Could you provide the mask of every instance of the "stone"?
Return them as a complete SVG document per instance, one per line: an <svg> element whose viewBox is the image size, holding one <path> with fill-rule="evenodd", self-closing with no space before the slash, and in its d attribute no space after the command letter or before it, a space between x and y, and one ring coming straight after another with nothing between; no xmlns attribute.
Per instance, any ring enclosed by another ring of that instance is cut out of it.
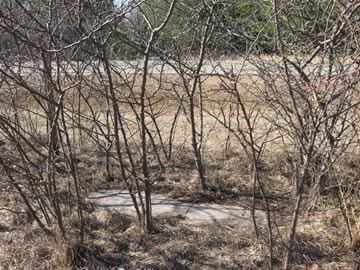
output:
<svg viewBox="0 0 360 270"><path fill-rule="evenodd" d="M246 209L242 207L218 204L201 203L201 204L182 202L179 200L170 198L164 195L158 194L152 194L152 212L154 217L181 217L183 218L182 222L195 225L218 224L229 225L242 225L247 227L252 226L253 223L250 209ZM90 195L88 199L98 207L101 207L118 211L123 214L136 217L135 209L131 198L128 192L117 190L101 190ZM259 225L266 225L266 212L258 210L255 213L256 220ZM144 193L142 193L142 197L144 198Z"/></svg>

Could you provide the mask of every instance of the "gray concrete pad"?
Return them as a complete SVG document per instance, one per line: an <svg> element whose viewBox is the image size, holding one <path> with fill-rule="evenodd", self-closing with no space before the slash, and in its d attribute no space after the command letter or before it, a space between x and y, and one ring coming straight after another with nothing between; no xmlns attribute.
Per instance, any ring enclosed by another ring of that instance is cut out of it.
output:
<svg viewBox="0 0 360 270"><path fill-rule="evenodd" d="M154 217L172 217L179 216L183 217L183 222L187 224L201 225L208 224L224 224L233 225L237 224L245 226L252 226L253 223L250 210L238 206L234 206L214 204L198 204L186 203L158 194L152 194L152 211ZM118 211L126 215L137 216L130 196L128 192L117 190L103 190L90 194L88 199L93 202L96 206ZM256 219L259 225L265 225L266 219L265 211L256 211Z"/></svg>
<svg viewBox="0 0 360 270"><path fill-rule="evenodd" d="M251 216L251 212L249 209L245 209L241 207L235 206L230 206L215 204L194 204L189 210L186 215L184 222L186 223L202 225L200 224L226 224L230 225L241 224L245 226L250 226L254 223ZM266 218L264 211L255 211L255 217L259 224L265 224Z"/></svg>

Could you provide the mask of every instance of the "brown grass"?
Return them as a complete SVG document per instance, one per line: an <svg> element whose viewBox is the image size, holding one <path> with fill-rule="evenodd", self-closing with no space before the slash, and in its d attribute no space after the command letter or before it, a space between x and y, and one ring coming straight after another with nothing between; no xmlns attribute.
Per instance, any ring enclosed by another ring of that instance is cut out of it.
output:
<svg viewBox="0 0 360 270"><path fill-rule="evenodd" d="M257 240L253 231L236 226L189 226L182 224L177 218L155 219L155 233L148 234L130 218L115 212L88 207L85 216L86 235L84 244L80 245L76 237L80 225L74 212L64 209L68 238L53 240L44 235L34 223L30 224L24 214L14 214L0 209L0 269L113 269L121 264L130 269L263 269L267 267L267 236L265 228L260 228L260 236ZM233 138L231 150L227 153L223 151L227 132L209 116L205 114L205 132L207 136L205 142L205 164L210 190L204 193L200 190L190 143L190 134L186 118L180 117L174 147L180 150L178 156L154 186L154 191L192 202L217 202L252 207L252 186L251 165L240 145ZM336 177L352 189L344 190L350 224L353 230L353 244L349 239L343 216L334 189L329 188L319 201L315 212L302 211L298 229L299 233L295 247L293 269L353 269L360 259L358 244L360 240L360 208L357 204L358 199L360 163L356 155L350 153L336 169ZM274 235L274 269L280 268L292 212L293 202L290 198L292 169L285 150L279 146L278 141L273 141L266 149L261 161L260 176L272 208ZM78 159L82 195L100 188L124 187L118 171L114 165L115 183L108 183L105 178L104 153L87 138L75 152ZM44 146L47 138L44 117L32 98L28 98L25 92L20 92L18 103L26 109L41 113L36 120L33 115L21 114L21 120L26 124L30 119L37 123L38 129L31 138L33 143L46 154ZM216 111L228 101L219 91L223 86L220 80L211 78L204 83L205 107L209 110ZM168 134L176 103L173 95L163 91L156 94L156 99L161 100L156 107L160 112L165 104L167 109L158 120L164 134ZM242 97L250 107L257 101L256 97L262 84L254 78L244 76L239 83L239 88L247 90ZM24 207L18 197L15 205L12 191L5 184L0 199L0 206L23 211ZM119 102L131 129L135 124L128 105L121 103L126 100L119 80ZM90 102L103 119L105 98L98 93L90 98ZM69 175L65 172L58 172L59 190L65 197L68 191ZM73 97L76 89L72 89L67 93L66 106L78 106ZM158 88L158 77L149 80L149 95ZM170 82L177 82L177 78L169 75L162 87L171 89ZM263 200L256 191L256 208L264 209ZM10 155L15 145L5 145L7 151L0 149L1 153ZM80 107L83 114L90 114L83 102ZM138 135L131 140L132 148L137 143ZM8 103L6 92L0 102ZM309 203L309 198L305 197L304 210ZM59 167L65 164L59 161ZM45 162L39 159L38 164ZM92 89L82 89L86 92Z"/></svg>
<svg viewBox="0 0 360 270"><path fill-rule="evenodd" d="M267 236L265 228L261 228L259 241L255 237L253 231L236 226L191 226L182 224L178 218L155 219L155 233L148 234L136 225L135 221L118 213L105 210L89 210L86 214L86 239L84 245L79 245L75 237L79 226L75 213L64 216L68 231L68 239L55 241L44 235L35 224L28 224L26 220L20 221L21 217L1 210L2 218L0 222L0 240L3 244L0 249L0 269L112 269L120 263L130 269L261 269L267 268ZM335 197L330 193L320 199L316 212L302 212L298 230L298 237L295 247L293 269L353 269L359 259L359 252L349 240L343 218ZM250 207L251 197L246 195L251 191L251 183L246 175L250 172L246 160L241 159L241 153L237 153L225 159L210 158L208 162L208 175L213 191L203 193L199 191L196 180L196 172L190 167L186 170L169 170L164 181L155 185L155 191L165 193L175 197L179 196L199 201L213 201L221 203L229 203ZM286 237L292 209L292 202L287 195L288 187L283 183L288 181L279 169L285 160L280 155L277 160L272 159L272 163L264 160L263 179L269 192L273 209L274 243L274 269L280 268L285 247L282 242ZM358 197L354 193L349 201L349 207L354 210L352 221L355 241L357 241L356 219L359 215L357 204L351 205ZM4 206L15 209L6 191L1 198ZM185 155L178 160L181 165L191 161L191 156ZM262 199L257 199L257 205L262 209ZM349 161L352 172L357 172L359 167L352 167ZM352 175L348 169L347 175Z"/></svg>

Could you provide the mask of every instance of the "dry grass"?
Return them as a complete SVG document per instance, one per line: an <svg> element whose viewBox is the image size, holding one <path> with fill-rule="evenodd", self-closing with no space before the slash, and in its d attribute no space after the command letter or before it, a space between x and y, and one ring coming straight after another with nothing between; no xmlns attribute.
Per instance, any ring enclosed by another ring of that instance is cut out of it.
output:
<svg viewBox="0 0 360 270"><path fill-rule="evenodd" d="M5 269L112 269L116 266L123 265L128 269L262 269L266 268L267 245L265 240L265 231L261 231L261 239L257 240L251 230L240 228L236 226L187 226L180 223L176 218L156 220L156 231L149 235L125 217L118 214L102 210L98 210L88 216L87 228L89 229L87 236L86 244L80 245L71 241L57 243L49 239L37 229L30 226L18 228L11 232L2 231L0 235L5 247L3 248L6 255L1 257L0 266ZM321 269L352 269L357 260L357 255L351 251L350 245L344 238L345 233L338 212L331 210L302 219L299 225L299 232L295 249L293 269L306 269L317 266ZM275 269L281 268L281 255L284 249L281 244L279 235L275 234L274 265ZM278 229L282 232L284 224Z"/></svg>
<svg viewBox="0 0 360 270"><path fill-rule="evenodd" d="M3 244L0 249L0 269L112 269L116 266L123 265L128 269L263 269L267 267L268 260L267 237L265 228L261 228L259 241L255 238L254 231L236 226L190 226L182 224L178 218L155 219L155 232L148 234L137 226L134 220L115 212L104 210L90 210L85 213L86 234L85 243L80 246L76 239L79 224L75 213L64 211L68 234L67 240L53 240L44 235L35 224L28 224L26 219L3 210L0 225L0 240ZM331 192L322 197L315 212L302 212L298 228L298 238L295 246L293 269L353 269L359 259L359 253L349 240L343 217L336 199ZM227 158L216 159L215 156L208 161L208 174L212 190L205 193L199 191L194 169L190 166L185 170L178 170L176 166L165 175L165 180L154 185L155 190L176 197L187 197L195 201L211 201L231 203L250 207L251 197L247 197L246 193L251 191L249 177L245 176L250 173L246 160L241 158L241 153L234 153ZM285 169L279 170L286 157L280 156L272 159L272 164L265 158L262 174L263 180L271 196L271 203L273 210L274 242L274 269L281 268L282 258L285 248L282 242L286 237L291 215L293 202L286 196L289 186L283 184L287 181ZM357 238L356 216L358 212L356 204L351 205L357 198L357 194L352 193L348 200L350 208L354 210L351 221L353 228L355 242ZM14 210L13 200L9 198L9 192L2 192L1 204ZM191 156L185 152L177 161L185 167L191 161ZM352 165L354 161L349 159L347 176L355 175L359 168ZM257 201L258 207L262 208L262 201L260 197ZM91 164L92 160L89 156L84 162ZM97 188L90 185L88 189ZM96 181L102 181L100 176ZM308 204L306 197L304 205Z"/></svg>
<svg viewBox="0 0 360 270"><path fill-rule="evenodd" d="M253 231L235 226L188 226L181 223L176 218L155 220L155 231L149 235L131 219L118 213L88 208L85 214L85 242L80 246L77 240L77 233L80 227L76 214L70 210L71 202L63 204L64 219L68 234L67 239L51 239L42 233L34 223L30 223L25 214L15 214L0 210L0 269L111 269L122 264L129 269L265 269L268 262L268 246L266 228L260 228L260 236L257 240ZM252 184L251 165L234 137L229 152L223 151L228 132L209 115L204 116L205 126L204 159L210 190L204 193L200 190L190 142L190 132L186 118L182 115L179 119L174 148L178 155L153 187L154 191L192 202L217 202L252 207ZM360 167L358 158L349 154L339 166L334 173L348 189L344 190L349 220L353 230L353 244L349 239L345 223L334 188L329 187L319 200L315 212L302 211L298 229L298 237L295 247L293 269L353 269L359 260L360 252L357 248L360 238L360 209L357 204L359 197L358 189ZM287 235L292 213L293 202L290 198L292 168L284 149L279 147L278 141L273 141L267 147L260 164L260 178L269 197L272 210L274 234L274 268L280 268L285 248L284 241ZM115 180L112 184L105 180L104 153L89 136L74 152L79 160L78 166L81 189L83 195L100 188L123 187L124 183L121 179L117 166L113 166ZM27 97L24 92L19 92L18 104L23 107L20 119L28 129L31 142L46 155L46 121L33 99ZM154 108L161 113L158 122L164 137L168 136L176 102L173 95L166 91L161 91L151 100L161 100ZM216 113L227 101L219 90L223 87L221 80L210 78L204 84L205 108ZM245 93L242 98L250 108L255 102L261 83L254 78L243 76L238 86ZM129 128L129 133L136 127L135 118L126 101L127 93L119 80L117 84L121 109ZM68 184L71 182L64 161L56 163L59 192L66 198L69 194ZM17 196L18 203L14 204L13 191L8 190L6 181L0 197L0 206L23 211L24 207ZM104 123L105 96L96 92L90 99L90 103L96 111L99 121ZM14 164L20 160L14 155L15 145L8 144L0 149L2 154L12 156ZM74 95L77 91L71 88L66 97L67 109L78 105ZM91 115L83 102L80 109L85 116L82 123L87 127L92 126ZM149 79L149 95L153 94L159 86L158 78ZM161 84L165 90L179 79L168 75ZM258 209L264 209L263 201L257 190L255 203ZM138 141L138 134L134 134L129 143L134 149ZM0 99L1 104L8 103L6 92ZM112 148L111 159L116 165L115 154ZM86 94L92 92L85 85L83 90ZM304 210L309 203L309 198L305 197ZM37 129L27 126L32 120ZM45 160L33 160L40 166ZM27 114L30 109L40 115ZM77 133L71 138L78 142Z"/></svg>

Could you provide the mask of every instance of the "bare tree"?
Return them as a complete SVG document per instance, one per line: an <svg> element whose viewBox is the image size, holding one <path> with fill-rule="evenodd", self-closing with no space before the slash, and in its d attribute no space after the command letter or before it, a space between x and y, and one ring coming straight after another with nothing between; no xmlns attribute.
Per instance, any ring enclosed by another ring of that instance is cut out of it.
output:
<svg viewBox="0 0 360 270"><path fill-rule="evenodd" d="M340 5L341 12L336 16L328 16L329 20L334 17L334 21L327 21L328 28L324 30L324 41L310 55L293 61L287 55L288 48L282 34L283 24L282 19L288 15L281 12L276 0L273 0L273 8L278 50L281 58L281 69L276 78L269 72L261 69L267 85L266 97L269 104L281 119L281 121L276 121L279 128L284 129L293 143L293 159L295 171L293 178L295 203L284 262L284 269L289 269L296 238L296 228L302 207L303 195L309 185L314 199L319 195L323 186L329 179L326 175L339 157L350 144L357 132L356 125L355 109L359 103L352 95L359 80L353 74L357 74L357 67L354 61L346 64L351 58L341 56L336 48L342 42L340 38L344 33L345 25L350 24L353 16L360 6L358 2L349 2L347 6ZM320 64L313 64L313 60L318 56ZM275 64L276 70L280 67ZM310 182L313 175L314 181Z"/></svg>

